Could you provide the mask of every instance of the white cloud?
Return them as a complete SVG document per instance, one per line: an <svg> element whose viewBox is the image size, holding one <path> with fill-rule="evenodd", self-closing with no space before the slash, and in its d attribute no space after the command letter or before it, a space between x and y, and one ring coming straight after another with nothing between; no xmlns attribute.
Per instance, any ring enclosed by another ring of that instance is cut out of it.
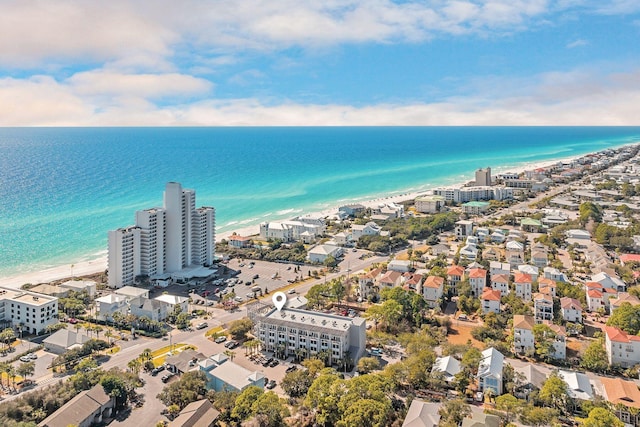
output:
<svg viewBox="0 0 640 427"><path fill-rule="evenodd" d="M589 43L587 40L583 39L577 39L567 44L566 47L570 49L578 47L580 47L588 45Z"/></svg>
<svg viewBox="0 0 640 427"><path fill-rule="evenodd" d="M173 125L236 126L359 125L622 125L640 125L636 106L640 104L640 70L602 76L583 70L564 73L547 73L530 77L528 85L519 80L501 82L503 88L520 87L507 96L488 91L476 91L473 95L448 99L441 103L380 104L357 107L349 105L303 105L289 101L265 103L255 99L240 99L222 100L205 97L198 101L180 104L164 105L155 104L142 95L147 94L156 95L154 84L140 84L146 88L132 95L126 93L137 77L118 76L111 96L99 97L97 93L108 93L107 89L99 88L91 92L84 86L89 80L86 74L60 82L48 77L36 76L25 80L8 78L0 79L0 126L164 126ZM178 77L178 81L185 79L195 92L200 82Z"/></svg>

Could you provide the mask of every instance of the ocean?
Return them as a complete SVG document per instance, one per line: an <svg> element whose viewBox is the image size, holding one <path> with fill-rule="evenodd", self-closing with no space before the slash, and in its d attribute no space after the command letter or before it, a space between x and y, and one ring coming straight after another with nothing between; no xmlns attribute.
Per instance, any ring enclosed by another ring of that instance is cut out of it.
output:
<svg viewBox="0 0 640 427"><path fill-rule="evenodd" d="M96 258L105 254L108 230L134 224L134 211L162 205L162 194L166 181L177 181L197 191L197 206L215 206L218 232L231 231L269 219L284 218L307 212L314 212L345 203L410 192L471 180L476 169L490 166L495 173L528 164L569 157L640 141L640 127L296 127L164 128L0 128L0 276L13 275Z"/></svg>

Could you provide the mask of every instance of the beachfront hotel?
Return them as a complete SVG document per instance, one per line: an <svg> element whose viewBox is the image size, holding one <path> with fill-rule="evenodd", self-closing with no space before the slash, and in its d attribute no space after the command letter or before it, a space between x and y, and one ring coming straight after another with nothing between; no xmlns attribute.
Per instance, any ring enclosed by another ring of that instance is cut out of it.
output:
<svg viewBox="0 0 640 427"><path fill-rule="evenodd" d="M159 277L167 273L174 273L191 266L210 266L213 262L215 254L215 209L211 207L195 208L196 190L183 189L180 183L170 182L166 184L163 200L163 207L137 211L135 215L136 225L109 231L108 246L108 283L111 288L133 285L137 276Z"/></svg>
<svg viewBox="0 0 640 427"><path fill-rule="evenodd" d="M12 326L19 328L24 332L30 334L38 334L45 331L48 325L58 324L58 298L33 292L12 289L10 288L0 288L0 322L11 323Z"/></svg>
<svg viewBox="0 0 640 427"><path fill-rule="evenodd" d="M284 358L298 355L305 357L326 354L329 364L338 364L347 354L355 364L365 351L366 337L366 323L364 318L358 317L353 318L307 310L287 308L278 310L273 307L258 302L247 308L249 318L253 320L255 325L254 330L264 349Z"/></svg>

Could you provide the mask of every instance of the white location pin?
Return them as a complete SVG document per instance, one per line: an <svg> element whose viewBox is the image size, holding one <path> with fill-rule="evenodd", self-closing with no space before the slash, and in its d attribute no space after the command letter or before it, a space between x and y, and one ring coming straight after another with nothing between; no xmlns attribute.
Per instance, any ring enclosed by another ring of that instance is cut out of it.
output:
<svg viewBox="0 0 640 427"><path fill-rule="evenodd" d="M273 294L272 299L273 302L275 306L278 311L281 311L287 301L287 297L285 293L283 292L277 292Z"/></svg>

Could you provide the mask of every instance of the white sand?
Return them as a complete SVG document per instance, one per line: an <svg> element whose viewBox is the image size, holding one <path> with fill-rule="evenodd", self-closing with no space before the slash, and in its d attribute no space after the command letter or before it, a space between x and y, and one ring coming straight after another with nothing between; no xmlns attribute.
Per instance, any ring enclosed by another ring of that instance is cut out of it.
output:
<svg viewBox="0 0 640 427"><path fill-rule="evenodd" d="M103 256L94 260L68 264L40 271L22 274L10 277L0 278L0 286L18 288L24 284L29 283L34 284L41 283L45 283L70 277L78 277L98 273L107 269L107 257ZM381 197L366 201L359 201L357 202L369 208L388 203L399 203L407 200L411 200L426 192L413 192L385 197ZM233 233L243 236L251 236L259 234L259 225L251 225L246 227L231 231L218 234L215 239L219 240L227 238ZM560 159L532 164L528 164L517 168L509 168L508 171L518 173L537 168L549 166L559 162L573 159ZM336 214L339 206L336 206L319 212L301 214L298 216L311 215L324 217ZM506 171L506 169L501 168L495 170Z"/></svg>

